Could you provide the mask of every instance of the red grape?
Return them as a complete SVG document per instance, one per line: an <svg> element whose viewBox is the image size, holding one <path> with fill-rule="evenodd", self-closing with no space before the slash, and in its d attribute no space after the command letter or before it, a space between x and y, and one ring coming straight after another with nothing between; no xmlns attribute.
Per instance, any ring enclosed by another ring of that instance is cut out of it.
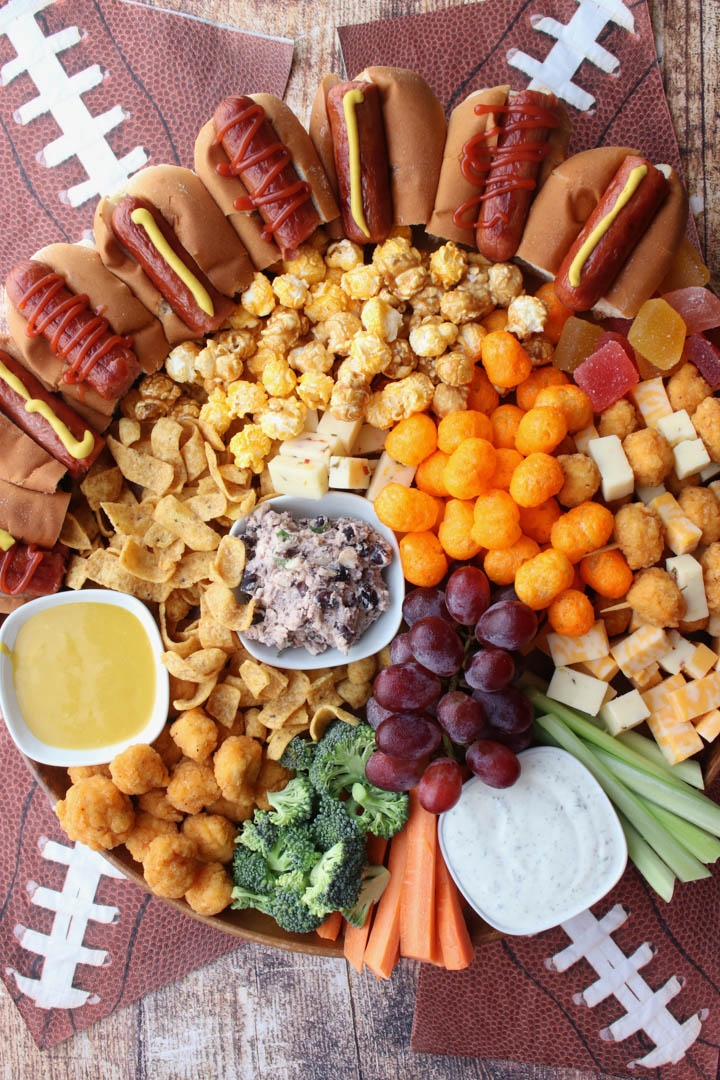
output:
<svg viewBox="0 0 720 1080"><path fill-rule="evenodd" d="M493 605L497 603L510 600L516 602L520 601L513 585L507 585L496 590L493 594Z"/></svg>
<svg viewBox="0 0 720 1080"><path fill-rule="evenodd" d="M524 603L506 600L494 604L481 616L476 627L476 636L481 643L512 650L521 648L531 642L537 632L538 623L536 613Z"/></svg>
<svg viewBox="0 0 720 1080"><path fill-rule="evenodd" d="M515 753L507 747L500 743L487 740L478 740L469 747L466 753L466 760L475 775L488 785L497 788L509 787L516 782L520 774L520 763Z"/></svg>
<svg viewBox="0 0 720 1080"><path fill-rule="evenodd" d="M437 750L441 742L441 733L437 724L428 717L423 715L394 714L382 722L376 731L376 745L384 753L397 758L412 760L428 756Z"/></svg>
<svg viewBox="0 0 720 1080"><path fill-rule="evenodd" d="M366 704L366 719L368 724L376 730L382 721L393 715L392 710L386 709L380 705L374 697L371 697Z"/></svg>
<svg viewBox="0 0 720 1080"><path fill-rule="evenodd" d="M473 691L473 697L484 706L490 725L510 735L515 735L526 730L531 726L534 714L532 705L526 695L516 688L510 686L504 690L494 693L477 690Z"/></svg>
<svg viewBox="0 0 720 1080"><path fill-rule="evenodd" d="M367 762L365 771L368 781L383 790L399 792L409 790L419 783L427 764L427 758L411 761L390 756L377 749L371 755Z"/></svg>
<svg viewBox="0 0 720 1080"><path fill-rule="evenodd" d="M436 616L429 616L417 621L409 632L411 650L415 660L428 670L438 675L448 677L458 672L462 665L464 653L462 642L455 631L442 619Z"/></svg>
<svg viewBox="0 0 720 1080"><path fill-rule="evenodd" d="M442 618L450 624L454 624L446 606L445 595L442 591L434 588L421 587L413 590L405 597L403 604L403 618L406 624L410 627L420 619L429 616L436 616Z"/></svg>
<svg viewBox="0 0 720 1080"><path fill-rule="evenodd" d="M465 677L467 682L472 688L489 692L496 692L502 690L511 683L515 675L515 664L512 655L505 650L493 648L478 651L471 659L465 671Z"/></svg>
<svg viewBox="0 0 720 1080"><path fill-rule="evenodd" d="M439 700L437 713L439 722L453 742L461 744L467 744L477 739L487 737L490 733L490 728L486 716L485 710L482 704L461 691L450 691Z"/></svg>
<svg viewBox="0 0 720 1080"><path fill-rule="evenodd" d="M392 665L384 669L376 676L373 686L374 697L383 708L398 712L414 711L427 709L441 695L442 687L441 681L413 660L404 663Z"/></svg>
<svg viewBox="0 0 720 1080"><path fill-rule="evenodd" d="M531 725L524 731L518 733L512 734L504 732L498 729L492 729L492 734L488 737L493 740L501 743L516 753L519 753L529 747L533 741L533 729Z"/></svg>
<svg viewBox="0 0 720 1080"><path fill-rule="evenodd" d="M390 649L390 656L392 663L402 663L412 659L412 651L410 645L410 637L409 633L402 633L397 635L391 644Z"/></svg>
<svg viewBox="0 0 720 1080"><path fill-rule="evenodd" d="M457 803L462 791L462 769L457 762L449 758L437 758L428 765L419 783L418 794L419 801L425 810L431 813L438 814L450 809Z"/></svg>
<svg viewBox="0 0 720 1080"><path fill-rule="evenodd" d="M453 572L447 582L445 599L447 608L451 616L461 624L469 626L475 624L490 604L490 586L484 571L472 566L463 566Z"/></svg>

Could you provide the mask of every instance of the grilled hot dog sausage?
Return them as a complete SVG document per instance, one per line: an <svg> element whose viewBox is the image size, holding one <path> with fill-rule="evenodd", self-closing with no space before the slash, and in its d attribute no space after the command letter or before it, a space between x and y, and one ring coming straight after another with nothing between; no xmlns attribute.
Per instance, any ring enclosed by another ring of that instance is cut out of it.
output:
<svg viewBox="0 0 720 1080"><path fill-rule="evenodd" d="M18 598L29 598L50 595L59 591L63 580L68 551L64 545L58 544L48 550L40 549L33 545L15 543L6 551L0 550L0 595Z"/></svg>

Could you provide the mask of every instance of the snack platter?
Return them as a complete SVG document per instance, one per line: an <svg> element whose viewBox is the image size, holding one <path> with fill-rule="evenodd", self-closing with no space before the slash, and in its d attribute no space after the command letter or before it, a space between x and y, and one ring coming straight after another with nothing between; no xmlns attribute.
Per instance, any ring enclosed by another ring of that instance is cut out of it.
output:
<svg viewBox="0 0 720 1080"><path fill-rule="evenodd" d="M720 706L720 301L706 288L710 275L686 234L689 200L676 171L631 147L605 146L567 157L571 122L554 94L498 87L472 92L448 118L425 80L400 68L370 67L348 82L329 74L318 87L307 132L281 100L263 93L226 98L197 135L194 168L148 166L96 205L93 244L53 244L17 263L6 279L9 334L0 341L0 670L0 700L11 734L50 797L68 837L101 851L133 880L191 916L241 936L295 950L336 954L387 979L400 955L463 969L477 944L501 933L535 933L591 905L613 888L629 858L664 902L702 876L720 855L720 810L702 791L715 772ZM149 634L131 611L144 603L160 632ZM547 888L525 896L521 883L542 879ZM545 834L522 843L541 813Z"/></svg>

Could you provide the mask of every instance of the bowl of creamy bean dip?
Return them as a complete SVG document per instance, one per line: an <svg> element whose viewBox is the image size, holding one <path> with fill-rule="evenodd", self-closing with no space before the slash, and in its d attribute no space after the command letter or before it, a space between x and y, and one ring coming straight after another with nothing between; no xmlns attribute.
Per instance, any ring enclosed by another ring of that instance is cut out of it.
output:
<svg viewBox="0 0 720 1080"><path fill-rule="evenodd" d="M238 593L244 599L254 596L257 608L251 629L239 635L244 646L254 658L277 667L304 670L337 666L366 658L389 644L401 624L404 581L395 533L379 522L371 502L361 496L333 491L319 500L283 495L268 500L234 526L231 533L241 536L246 546L246 567Z"/></svg>

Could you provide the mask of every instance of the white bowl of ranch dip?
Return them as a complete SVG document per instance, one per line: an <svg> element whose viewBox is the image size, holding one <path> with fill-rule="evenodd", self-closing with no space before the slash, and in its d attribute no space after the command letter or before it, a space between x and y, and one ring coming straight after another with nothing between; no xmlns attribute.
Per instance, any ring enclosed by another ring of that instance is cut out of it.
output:
<svg viewBox="0 0 720 1080"><path fill-rule="evenodd" d="M627 862L627 847L623 830L611 803L593 776L578 760L561 748L538 746L520 753L521 772L517 783L505 789L492 788L475 777L465 783L459 802L439 818L439 843L449 871L469 904L488 924L509 935L530 935L557 926L598 902L619 880Z"/></svg>

